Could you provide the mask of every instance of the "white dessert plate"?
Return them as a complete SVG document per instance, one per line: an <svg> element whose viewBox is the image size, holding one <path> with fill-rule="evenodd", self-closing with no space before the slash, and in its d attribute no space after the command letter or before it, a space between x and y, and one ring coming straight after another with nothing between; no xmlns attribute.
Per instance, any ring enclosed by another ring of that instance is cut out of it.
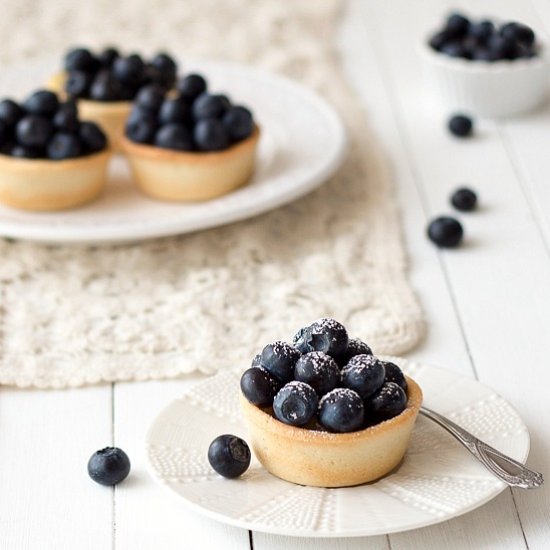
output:
<svg viewBox="0 0 550 550"><path fill-rule="evenodd" d="M285 78L253 68L225 62L202 61L183 63L186 71L199 71L207 77L211 90L227 93L234 102L248 105L253 111L262 132L259 147L256 172L250 184L226 196L210 201L192 204L161 202L147 198L133 186L128 168L122 157L115 157L111 163L106 191L99 200L78 209L54 213L29 213L0 206L0 236L56 243L102 243L138 240L191 232L248 218L288 203L311 191L329 178L342 163L346 147L345 129L334 109L313 92ZM22 96L39 87L57 67L59 60L44 60L21 66L3 68L0 86L0 96Z"/></svg>
<svg viewBox="0 0 550 550"><path fill-rule="evenodd" d="M477 508L502 492L506 485L495 478L445 431L423 416L418 418L406 456L399 468L379 481L351 488L324 489L295 485L272 476L253 458L249 470L239 479L230 480L222 478L211 469L206 458L209 442L220 434L231 433L246 438L246 428L240 416L238 402L239 374L222 373L197 384L163 410L150 426L146 443L149 466L153 477L196 511L220 521L246 529L283 535L306 537L345 537L377 535L414 529L445 521ZM400 359L393 359L423 388L425 405L445 415L486 442L519 461L525 461L529 451L529 435L526 427L514 409L494 391L472 379L444 370Z"/></svg>

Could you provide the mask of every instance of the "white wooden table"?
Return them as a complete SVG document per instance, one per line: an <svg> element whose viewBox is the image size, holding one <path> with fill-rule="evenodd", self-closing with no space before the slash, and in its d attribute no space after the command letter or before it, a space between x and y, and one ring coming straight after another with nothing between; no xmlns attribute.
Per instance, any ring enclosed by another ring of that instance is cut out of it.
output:
<svg viewBox="0 0 550 550"><path fill-rule="evenodd" d="M428 338L411 356L479 378L513 403L531 430L532 448L528 464L545 473L550 482L550 356L548 352L550 321L550 107L528 118L504 123L477 121L476 137L465 142L450 138L445 129L446 111L429 104L423 91L418 60L412 45L452 4L438 0L409 1L353 0L343 23L341 44L342 60L364 102L365 115L376 129L392 163L411 263L412 279L425 307L429 326ZM447 523L407 533L363 539L321 540L291 539L228 527L190 512L174 497L158 488L146 473L143 446L145 432L154 414L200 376L191 376L182 381L121 384L66 391L22 391L0 388L0 548L5 549L184 549L273 550L287 547L320 549L479 548L550 549L550 488L529 492L507 490L482 508ZM428 218L449 211L448 192L463 182L478 190L482 205L479 212L461 216L466 230L465 246L455 251L437 251L424 237ZM462 0L456 4L476 15L490 14L520 19L550 34L550 3L543 0ZM114 491L91 482L86 473L86 462L91 452L113 442L127 451L133 463L132 475Z"/></svg>

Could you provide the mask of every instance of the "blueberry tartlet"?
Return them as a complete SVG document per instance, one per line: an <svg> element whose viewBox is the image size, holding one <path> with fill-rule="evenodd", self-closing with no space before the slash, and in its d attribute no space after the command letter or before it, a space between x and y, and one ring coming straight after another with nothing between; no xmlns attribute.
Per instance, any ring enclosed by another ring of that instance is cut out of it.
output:
<svg viewBox="0 0 550 550"><path fill-rule="evenodd" d="M154 198L171 201L198 201L211 199L225 194L249 182L254 169L255 153L259 137L259 130L250 111L246 107L232 104L226 95L208 93L205 79L197 74L189 74L178 81L175 92L166 94L163 88L153 84L141 89L136 98L125 128L125 134L121 143L133 171L134 179L142 191Z"/></svg>
<svg viewBox="0 0 550 550"><path fill-rule="evenodd" d="M114 148L118 150L118 141L123 132L125 122L130 112L132 102L143 86L154 84L168 90L175 85L178 64L166 53L159 53L148 62L137 54L121 55L115 48L108 48L96 54L85 48L74 48L67 53L64 60L63 71L53 76L48 83L48 87L58 93L78 101L80 115L89 120L97 122L106 132Z"/></svg>
<svg viewBox="0 0 550 550"><path fill-rule="evenodd" d="M325 487L340 487L357 485L378 479L394 469L402 461L422 400L421 388L395 364L376 358L368 345L357 339L350 339L344 326L333 319L321 319L297 332L292 344L280 341L267 345L241 377L241 404L255 455L264 467L275 476L302 485Z"/></svg>
<svg viewBox="0 0 550 550"><path fill-rule="evenodd" d="M106 181L106 171L110 153L108 139L99 126L93 122L80 120L74 101L61 102L54 92L39 89L20 104L8 98L0 101L0 202L9 206L25 210L46 211L71 208L93 200L101 193Z"/></svg>

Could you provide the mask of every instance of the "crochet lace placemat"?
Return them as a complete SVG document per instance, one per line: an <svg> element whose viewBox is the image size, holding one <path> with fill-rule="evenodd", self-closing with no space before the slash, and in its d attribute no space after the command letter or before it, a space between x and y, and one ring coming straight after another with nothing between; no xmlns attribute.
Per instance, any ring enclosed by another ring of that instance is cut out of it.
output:
<svg viewBox="0 0 550 550"><path fill-rule="evenodd" d="M11 63L46 52L60 57L68 46L76 43L94 46L116 43L126 51L136 50L149 53L163 48L176 54L231 59L278 71L317 90L341 111L352 140L346 164L331 181L304 199L257 218L200 233L122 246L98 247L53 247L0 240L0 383L25 387L67 387L109 381L169 378L194 370L211 373L220 369L244 368L264 343L292 335L295 330L321 316L333 316L346 324L353 334L368 341L378 353L401 353L414 346L424 333L423 314L407 280L407 266L389 172L375 136L367 126L334 58L334 35L341 6L340 0L295 1L213 0L124 0L87 3L38 1L6 4L0 24L0 34L11 38L0 47L0 62Z"/></svg>

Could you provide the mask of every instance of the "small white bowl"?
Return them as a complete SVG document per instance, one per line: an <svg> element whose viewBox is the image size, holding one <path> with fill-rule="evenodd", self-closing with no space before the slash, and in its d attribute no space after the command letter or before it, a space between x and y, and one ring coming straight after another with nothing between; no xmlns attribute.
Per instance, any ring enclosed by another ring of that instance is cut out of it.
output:
<svg viewBox="0 0 550 550"><path fill-rule="evenodd" d="M550 64L546 44L539 42L541 52L535 57L526 59L506 60L492 62L454 58L433 50L425 39L419 48L427 78L432 88L440 97L448 108L483 117L513 117L534 110L544 101L547 91Z"/></svg>

